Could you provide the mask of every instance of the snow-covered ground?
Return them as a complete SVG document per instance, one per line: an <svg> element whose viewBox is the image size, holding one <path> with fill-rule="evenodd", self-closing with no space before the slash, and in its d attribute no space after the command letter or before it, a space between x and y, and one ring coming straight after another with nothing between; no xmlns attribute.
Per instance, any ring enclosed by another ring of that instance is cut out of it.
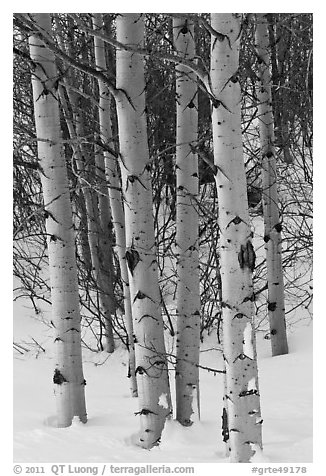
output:
<svg viewBox="0 0 326 476"><path fill-rule="evenodd" d="M125 352L121 348L111 356L84 351L84 372L87 383L86 393L89 422L85 425L75 421L69 429L56 429L53 425L55 410L52 383L54 361L51 352L51 333L44 325L29 317L33 312L19 302L15 304L14 321L14 340L18 342L32 342L32 337L45 348L45 352L35 349L22 355L14 351L14 462L62 462L99 463L103 462L122 463L178 463L226 463L221 436L222 375L201 370L201 421L188 428L184 428L175 421L167 422L160 446L149 451L138 448L132 444L132 435L138 430L138 417L133 414L138 411L137 400L130 397L128 384ZM282 463L312 463L312 322L304 319L289 329L289 355L270 358L270 341L264 339L262 332L258 336L258 346L260 381L263 419L264 454L259 456L259 462ZM210 335L202 346L201 365L222 370L221 353L215 349L215 337ZM171 385L173 390L173 372L171 372Z"/></svg>

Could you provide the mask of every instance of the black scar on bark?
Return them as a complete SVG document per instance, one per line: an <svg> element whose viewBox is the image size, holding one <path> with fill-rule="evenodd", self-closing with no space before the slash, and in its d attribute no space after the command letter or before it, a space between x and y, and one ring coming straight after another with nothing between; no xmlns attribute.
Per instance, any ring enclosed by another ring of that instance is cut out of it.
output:
<svg viewBox="0 0 326 476"><path fill-rule="evenodd" d="M280 233L282 230L282 225L279 223L277 223L274 227L277 232Z"/></svg>
<svg viewBox="0 0 326 476"><path fill-rule="evenodd" d="M127 180L132 183L134 183L137 178L135 175L128 175Z"/></svg>
<svg viewBox="0 0 326 476"><path fill-rule="evenodd" d="M228 228L230 225L232 223L236 225L241 224L239 223L243 222L243 220L238 215L234 217L229 223L226 228Z"/></svg>
<svg viewBox="0 0 326 476"><path fill-rule="evenodd" d="M134 302L138 299L143 299L147 298L151 300L153 302L154 302L152 298L151 298L147 295L141 291L139 290L136 295L133 301Z"/></svg>
<svg viewBox="0 0 326 476"><path fill-rule="evenodd" d="M134 175L128 175L127 178L127 182L126 189L128 189L129 183L134 184L137 180L143 188L146 189L145 185L142 182L139 178L138 176Z"/></svg>
<svg viewBox="0 0 326 476"><path fill-rule="evenodd" d="M247 241L246 245L241 245L240 250L238 254L238 259L241 270L242 269L246 267L250 269L253 272L255 268L256 255L252 244L251 241Z"/></svg>
<svg viewBox="0 0 326 476"><path fill-rule="evenodd" d="M223 408L222 417L222 432L223 442L227 442L229 439L228 419L228 417L227 412L225 408Z"/></svg>
<svg viewBox="0 0 326 476"><path fill-rule="evenodd" d="M152 414L156 415L158 414L148 409L145 408L141 410L138 412L133 413L136 415L145 415Z"/></svg>
<svg viewBox="0 0 326 476"><path fill-rule="evenodd" d="M276 329L272 329L270 333L272 335L276 335L277 334L277 330Z"/></svg>
<svg viewBox="0 0 326 476"><path fill-rule="evenodd" d="M230 79L230 81L234 84L236 84L239 80L238 73L235 73Z"/></svg>
<svg viewBox="0 0 326 476"><path fill-rule="evenodd" d="M132 248L131 248L126 251L125 256L129 270L132 276L133 276L133 273L137 265L140 260L140 257L138 251Z"/></svg>
<svg viewBox="0 0 326 476"><path fill-rule="evenodd" d="M159 365L163 365L164 367L165 363L163 360L159 360L153 363L155 364L152 365L158 366Z"/></svg>
<svg viewBox="0 0 326 476"><path fill-rule="evenodd" d="M65 382L69 382L68 381L63 375L58 368L54 370L53 382L54 384L61 385Z"/></svg>
<svg viewBox="0 0 326 476"><path fill-rule="evenodd" d="M257 389L252 389L250 390L246 390L242 391L239 393L239 397L243 397L253 395L259 395Z"/></svg>
<svg viewBox="0 0 326 476"><path fill-rule="evenodd" d="M265 243L268 243L270 240L270 235L268 234L263 237L265 238L263 238Z"/></svg>
<svg viewBox="0 0 326 476"><path fill-rule="evenodd" d="M157 317L156 319L154 316L147 314L143 314L145 315L142 315L140 319L139 318L138 323L141 322L142 319L146 317L149 317L156 321L157 321Z"/></svg>
<svg viewBox="0 0 326 476"><path fill-rule="evenodd" d="M244 353L240 353L233 362L236 362L238 360L244 360L246 359L253 360L253 359L249 357L245 354Z"/></svg>
<svg viewBox="0 0 326 476"><path fill-rule="evenodd" d="M243 319L241 318L245 317L243 313L238 313L232 318L234 319L238 318L236 319Z"/></svg>
<svg viewBox="0 0 326 476"><path fill-rule="evenodd" d="M143 367L139 366L138 366L135 371L135 374L139 373L141 375L146 374L147 376L147 372Z"/></svg>
<svg viewBox="0 0 326 476"><path fill-rule="evenodd" d="M255 295L253 292L250 296L246 296L243 301L243 303L246 302L250 301L254 302L255 300Z"/></svg>
<svg viewBox="0 0 326 476"><path fill-rule="evenodd" d="M277 304L276 302L272 302L268 303L268 310L273 312L274 311L276 310Z"/></svg>
<svg viewBox="0 0 326 476"><path fill-rule="evenodd" d="M59 222L55 219L55 218L53 214L53 213L48 210L44 210L43 215L45 220L49 218L53 218L51 219L57 223Z"/></svg>
<svg viewBox="0 0 326 476"><path fill-rule="evenodd" d="M186 19L184 24L182 28L180 29L180 33L183 33L181 34L186 35L190 31L188 27L188 23L187 19Z"/></svg>

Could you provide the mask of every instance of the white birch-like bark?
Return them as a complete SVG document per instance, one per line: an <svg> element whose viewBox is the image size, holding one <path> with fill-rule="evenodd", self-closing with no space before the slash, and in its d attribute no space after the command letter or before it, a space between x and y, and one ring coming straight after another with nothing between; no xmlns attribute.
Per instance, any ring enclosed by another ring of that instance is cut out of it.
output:
<svg viewBox="0 0 326 476"><path fill-rule="evenodd" d="M145 105L144 61L142 57L123 50L118 49L116 55L116 85L117 89L116 98L120 146L120 153L126 224L126 258L128 267L133 320L134 324L139 410L141 429L136 443L148 449L159 443L166 419L170 413L170 396L164 338L163 321L161 311L152 205L152 196ZM142 14L120 14L116 21L117 40L124 44L142 47L144 40L144 19Z"/></svg>
<svg viewBox="0 0 326 476"><path fill-rule="evenodd" d="M218 205L220 237L220 258L222 289L223 347L226 373L226 393L224 397L224 440L227 445L231 462L249 462L256 449L262 447L260 407L253 323L254 316L252 274L255 264L255 256L251 241L252 236L250 228L241 132L241 93L237 75L239 64L239 39L241 28L239 14L211 14L211 25L214 30L211 37L211 68L210 75L212 94L212 114L214 157L218 195Z"/></svg>
<svg viewBox="0 0 326 476"><path fill-rule="evenodd" d="M105 214L109 214L109 210L104 210L103 197L100 192L98 196L92 188L94 183L90 184L88 178L89 174L86 169L85 160L86 151L81 146L81 153L75 154L75 159L78 172L80 176L82 188L85 200L87 221L88 236L92 265L92 271L94 280L97 286L101 316L101 324L104 328L104 337L105 343L103 347L109 353L113 353L115 348L112 324L112 315L115 310L113 291L112 276L106 274L107 272L112 273L113 264L112 260L108 259L107 253L110 253L103 240L103 220L109 221L109 216L104 218ZM77 137L81 137L85 134L79 114L75 114ZM103 159L97 155L95 162L95 167L103 165Z"/></svg>
<svg viewBox="0 0 326 476"><path fill-rule="evenodd" d="M55 85L58 74L53 53L48 50L40 39L32 35L29 40L31 58L36 65L32 75L32 83L36 132L38 140L38 154L45 209L51 290L52 312L52 319L55 330L56 366L53 380L57 407L57 426L66 427L71 425L73 417L77 415L82 422L87 422L84 388L85 384L82 366L80 317L78 287L74 237L72 218L72 211L66 165L62 144L58 98ZM51 34L51 20L49 14L32 14L34 20L46 33Z"/></svg>
<svg viewBox="0 0 326 476"><path fill-rule="evenodd" d="M117 160L106 150L104 154L105 177L109 185L106 189L109 195L116 241L116 249L119 261L124 297L124 317L128 338L129 364L128 375L130 379L130 386L131 394L134 398L138 396L137 390L135 355L134 337L131 307L128 272L125 257L126 247L124 214L120 189L120 184L117 166ZM113 147L112 140L111 114L110 109L111 96L106 86L103 81L99 80L99 111L100 137L103 143ZM107 69L107 65L105 53L105 45L102 39L94 36L95 57L96 65L99 70L104 71ZM93 27L101 31L103 26L102 14L97 13L93 17Z"/></svg>
<svg viewBox="0 0 326 476"><path fill-rule="evenodd" d="M176 68L176 93L177 113L176 136L176 216L177 300L176 379L176 418L183 426L190 426L193 422L191 416L195 411L199 413L199 359L200 337L200 298L199 275L198 242L198 215L195 205L195 201L198 196L198 158L192 149L196 144L198 137L198 114L197 83L195 74L186 67L179 64ZM173 22L174 42L178 54L186 59L192 60L195 55L194 26L188 21L177 17Z"/></svg>
<svg viewBox="0 0 326 476"><path fill-rule="evenodd" d="M115 304L113 288L113 271L112 246L105 241L104 228L110 233L110 210L106 208L105 191L103 184L105 180L103 172L104 168L103 159L100 154L96 154L95 163L96 175L98 175L100 192L98 197L92 188L94 185L89 182L89 172L86 165L88 153L83 145L76 142L71 142L75 161L85 205L87 228L87 235L91 260L91 269L94 280L97 284L100 310L102 316L99 317L100 323L100 344L109 354L114 352L115 347L112 324L112 316L115 311ZM66 75L63 79L70 105L67 104L63 87L59 85L60 99L70 137L74 140L84 136L84 122L77 96L69 87L69 82ZM67 48L59 35L57 40L63 51ZM102 341L102 331L103 327L105 344ZM71 45L68 53L73 54ZM57 28L59 23L55 17Z"/></svg>
<svg viewBox="0 0 326 476"><path fill-rule="evenodd" d="M98 228L98 243L99 265L99 277L100 299L102 302L102 309L105 326L105 334L106 350L111 354L114 350L114 341L112 323L112 319L116 307L115 302L113 281L114 277L113 252L112 241L113 243L111 211L108 194L108 189L106 184L104 158L102 152L97 151L95 157L95 166L96 168L98 196L98 218L97 222Z"/></svg>
<svg viewBox="0 0 326 476"><path fill-rule="evenodd" d="M91 260L91 268L94 280L97 284L99 296L99 303L104 322L100 324L104 331L105 345L102 347L109 353L114 352L114 341L111 317L115 309L112 281L112 277L106 274L106 269L110 270L113 265L111 265L104 241L104 234L101 227L110 225L102 223L105 215L109 215L109 210L105 210L103 214L99 208L98 203L102 200L102 195L98 199L91 189L93 185L88 182L88 174L85 168L85 158L86 152L82 146L76 143L72 145L76 167L80 180L82 193L85 201L85 205L87 229L87 235ZM70 117L69 108L62 87L59 86L60 99L63 109L70 137L76 139L84 135L83 121L78 109L76 95L67 88L67 92L71 105L74 110L74 120ZM97 166L100 171L100 166L104 167L103 163L103 158L97 157ZM100 177L101 182L104 177ZM65 81L67 87L67 81Z"/></svg>
<svg viewBox="0 0 326 476"><path fill-rule="evenodd" d="M282 258L281 226L278 206L277 173L274 140L274 122L272 104L269 37L267 19L265 14L257 14L256 35L256 46L258 58L260 82L260 86L257 94L259 102L258 106L261 156L263 208L265 230L264 235L266 258L268 293L268 311L270 330L270 336L273 356L288 354L288 347L286 331Z"/></svg>
<svg viewBox="0 0 326 476"><path fill-rule="evenodd" d="M95 158L93 170L90 170L89 158L87 149L81 144L79 153L75 155L77 169L80 176L81 184L85 199L88 228L88 235L92 261L92 266L93 276L98 288L99 303L101 312L101 324L104 328L104 349L109 353L113 353L115 348L112 324L112 316L115 311L115 305L113 291L113 268L112 251L109 244L104 242L104 227L106 226L109 232L110 211L107 206L104 193L107 193L102 172L104 167L103 156L95 152ZM76 127L76 133L77 137L83 137L85 134L84 121L83 115L75 94L68 91L70 99L74 105L74 120ZM98 176L99 188L99 194L95 189L94 179L90 181L90 174Z"/></svg>

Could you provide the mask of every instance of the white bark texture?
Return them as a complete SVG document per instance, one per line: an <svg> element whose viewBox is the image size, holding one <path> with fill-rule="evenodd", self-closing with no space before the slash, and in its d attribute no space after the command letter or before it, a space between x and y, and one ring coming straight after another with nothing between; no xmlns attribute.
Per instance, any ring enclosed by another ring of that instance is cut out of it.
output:
<svg viewBox="0 0 326 476"><path fill-rule="evenodd" d="M75 220L75 226L78 230L78 238L76 240L77 251L83 262L87 273L91 273L92 269L92 262L88 231L88 219L86 209L86 200L81 186L79 191L76 190L77 198L76 200L72 202L73 220ZM67 126L70 138L76 140L77 136L73 121L71 107L69 107L66 99L64 87L59 83L58 92L63 113ZM82 155L77 141L71 143L71 145L76 162L82 163ZM64 78L65 84L66 82L66 78Z"/></svg>
<svg viewBox="0 0 326 476"><path fill-rule="evenodd" d="M199 359L200 337L200 298L198 244L198 214L195 206L198 195L198 158L191 148L196 145L198 137L198 114L197 83L195 74L186 67L180 65L176 66L176 92L177 114L176 137L176 237L177 279L177 300L176 379L176 418L182 425L187 426L192 424L191 415L195 412L199 414ZM173 20L174 43L178 54L186 59L192 60L195 55L194 26L189 21L177 18Z"/></svg>
<svg viewBox="0 0 326 476"><path fill-rule="evenodd" d="M95 163L97 179L98 201L98 213L97 222L98 226L99 274L99 280L98 284L105 326L105 334L106 350L111 354L114 350L115 345L114 343L112 319L116 309L114 290L114 275L113 252L113 241L111 212L108 193L108 188L106 184L104 158L102 152L98 150L95 156Z"/></svg>
<svg viewBox="0 0 326 476"><path fill-rule="evenodd" d="M145 106L144 60L141 56L122 50L117 50L116 61L117 89L116 98L120 146L120 153L126 224L126 257L128 268L135 338L136 370L139 400L141 428L137 443L144 448L150 448L159 443L165 421L171 411L170 404L170 396L161 309L152 205L152 195ZM142 47L144 39L144 20L142 14L123 14L118 16L116 21L117 39L120 43Z"/></svg>
<svg viewBox="0 0 326 476"><path fill-rule="evenodd" d="M249 462L257 447L262 446L259 390L257 386L258 381L253 324L253 297L252 274L255 264L255 256L251 241L252 236L250 228L241 132L241 93L237 75L239 64L239 39L241 28L239 14L211 14L211 25L213 29L211 40L211 68L210 77L211 81L214 160L216 167L216 181L218 193L218 203L220 238L220 258L222 289L223 347L226 373L223 418L223 436L228 448L231 462Z"/></svg>
<svg viewBox="0 0 326 476"><path fill-rule="evenodd" d="M130 379L130 389L133 397L138 397L135 369L135 350L133 334L133 327L130 296L128 273L125 256L126 249L125 226L125 222L117 163L117 159L109 152L105 150L104 155L104 163L105 175L108 185L108 191L112 215L112 219L116 242L116 251L118 256L123 287L124 301L124 317L128 338L129 364L128 375ZM112 135L111 114L110 110L111 96L106 86L103 81L98 80L100 100L99 105L100 138L103 143L113 148ZM94 37L95 59L97 68L101 71L107 70L107 64L105 52L105 45L102 39ZM94 14L93 21L93 28L102 31L103 27L102 14Z"/></svg>
<svg viewBox="0 0 326 476"><path fill-rule="evenodd" d="M36 36L31 36L29 40L31 57L35 64L35 69L32 75L32 82L36 131L38 140L38 154L45 208L51 290L52 312L52 319L55 329L56 367L53 379L57 406L57 426L66 427L70 425L74 416L78 416L83 423L87 420L84 390L85 384L82 367L79 299L72 214L67 173L62 144L59 110L59 106L55 84L58 74L56 70L54 56ZM49 14L33 14L33 18L39 27L51 35L51 20Z"/></svg>
<svg viewBox="0 0 326 476"><path fill-rule="evenodd" d="M281 226L278 206L277 173L274 140L274 122L272 104L271 82L268 26L265 14L257 14L256 35L256 46L258 58L260 82L258 94L258 109L261 155L263 207L265 229L264 236L266 257L268 292L268 310L272 355L275 356L289 353L286 332L282 257Z"/></svg>
<svg viewBox="0 0 326 476"><path fill-rule="evenodd" d="M74 147L75 162L85 202L88 240L92 265L92 272L94 280L97 284L100 308L102 316L99 317L100 321L101 329L104 328L104 333L105 343L103 347L109 354L115 350L112 323L112 315L115 309L112 282L112 276L106 275L105 268L111 266L102 257L107 257L106 247L103 242L101 218L103 222L103 212L101 212L99 206L102 199L102 209L103 207L103 196L100 192L98 199L94 190L94 180L90 180L90 173L86 165L88 152L82 145ZM71 121L67 121L68 127L71 137L75 136L76 138L84 136L84 128L82 115L75 94L68 90L68 96L75 112L74 115L75 132L74 126ZM97 157L95 163L95 167L102 166L103 158ZM106 210L107 215L110 210ZM102 176L99 180L103 180ZM102 317L104 322L102 324Z"/></svg>
<svg viewBox="0 0 326 476"><path fill-rule="evenodd" d="M113 270L112 249L105 239L105 229L110 233L109 223L111 214L108 204L107 190L105 186L105 178L103 173L104 165L103 157L99 152L95 154L95 160L91 166L90 154L94 151L88 151L84 145L80 143L80 153L75 155L76 165L85 200L87 219L89 244L91 253L93 277L97 285L101 316L99 316L101 328L104 328L104 349L109 353L113 353L115 348L112 323L112 316L115 311L115 305L113 289ZM76 127L76 133L77 137L83 137L85 132L83 112L75 94L68 91L71 102L74 106L74 120Z"/></svg>
<svg viewBox="0 0 326 476"><path fill-rule="evenodd" d="M115 304L113 288L113 269L112 248L110 240L110 211L106 206L106 196L103 158L97 153L93 168L95 169L99 184L99 194L95 192L94 180L90 179L90 172L85 164L90 162L87 157L89 153L82 143L78 143L77 139L84 136L84 122L82 108L78 101L77 94L70 89L69 81L65 75L63 81L70 104L68 105L63 87L59 84L59 91L60 99L70 137L75 141L72 145L76 167L85 204L87 230L86 231L89 247L92 274L98 288L98 296L101 314L99 318L100 328L100 343L108 353L112 353L115 347L112 324L112 316L115 311ZM63 51L67 48L58 34L58 42ZM76 80L72 71L70 80L73 84ZM107 228L109 241L106 242L105 232ZM69 53L74 54L72 45L70 45ZM55 21L58 29L60 23ZM103 344L103 328L105 344Z"/></svg>

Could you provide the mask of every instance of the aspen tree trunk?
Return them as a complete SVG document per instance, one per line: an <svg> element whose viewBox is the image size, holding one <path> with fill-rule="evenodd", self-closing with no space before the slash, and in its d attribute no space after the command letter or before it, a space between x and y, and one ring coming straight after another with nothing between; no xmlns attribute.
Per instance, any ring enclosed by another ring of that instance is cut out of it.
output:
<svg viewBox="0 0 326 476"><path fill-rule="evenodd" d="M97 284L101 314L100 319L104 318L104 324L105 350L109 353L113 353L115 349L112 325L112 315L115 309L112 280L112 276L105 275L105 266L114 268L112 261L107 262L103 257L108 251L104 245L101 235L101 219L103 222L103 213L109 213L109 210L100 211L99 206L100 197L99 199L91 188L95 184L91 184L88 180L89 175L86 169L85 160L87 153L81 146L81 153L78 152L75 156L77 170L81 179L81 183L86 205L88 235L92 264L92 270L94 279ZM82 137L84 133L82 118L80 112L75 112L75 119L77 137ZM97 166L101 159L97 156ZM102 199L102 209L104 207Z"/></svg>
<svg viewBox="0 0 326 476"><path fill-rule="evenodd" d="M161 312L152 204L152 196L145 105L144 61L142 57L123 50L117 50L116 56L117 64L116 71L117 81L116 85L117 89L116 98L120 145L120 153L126 224L126 258L128 267L134 327L136 359L137 367L136 371L139 397L139 410L141 428L137 444L148 449L159 443L166 419L170 413L170 396L164 338L163 320ZM118 16L116 22L117 40L124 44L142 47L144 40L144 20L142 14L123 14Z"/></svg>
<svg viewBox="0 0 326 476"><path fill-rule="evenodd" d="M243 159L241 129L241 93L237 75L239 64L239 38L241 30L239 14L211 14L211 25L213 29L211 40L211 69L210 74L213 112L212 113L214 157L216 172L220 236L220 258L222 289L223 347L226 374L223 419L223 432L231 462L249 462L257 449L262 447L260 408L260 398L257 386L258 380L253 321L254 316L252 275L255 265L255 256L251 240L252 234L250 229L244 163Z"/></svg>
<svg viewBox="0 0 326 476"><path fill-rule="evenodd" d="M98 226L99 264L99 276L100 298L103 302L102 311L104 315L105 329L105 336L106 348L108 352L112 353L115 347L114 343L112 323L112 317L115 312L116 306L114 294L114 282L113 247L112 224L111 213L105 174L104 158L101 152L97 150L95 157L96 174L98 178L98 210L99 214L97 222Z"/></svg>
<svg viewBox="0 0 326 476"><path fill-rule="evenodd" d="M76 212L75 210L76 216L80 215L77 226L78 228L77 251L78 251L80 258L83 263L86 273L86 275L91 273L92 264L91 263L91 257L88 238L87 231L87 222L85 202L84 197L82 191L79 191L76 200L75 206ZM74 203L71 204L74 206Z"/></svg>
<svg viewBox="0 0 326 476"><path fill-rule="evenodd" d="M106 179L109 185L108 191L109 195L116 241L116 248L118 256L123 287L124 301L124 315L128 338L129 363L128 376L130 379L130 389L133 397L137 397L137 384L135 371L136 367L135 360L135 350L133 334L133 327L130 296L128 273L125 256L126 249L125 232L124 216L117 165L117 160L108 151L104 151L104 166ZM111 96L106 86L103 81L99 80L99 96L100 94L99 109L100 137L103 143L112 147L112 133L110 108ZM107 69L104 41L99 38L94 37L95 57L96 65L99 70L104 71ZM102 31L103 23L102 14L94 14L93 21L93 27Z"/></svg>
<svg viewBox="0 0 326 476"><path fill-rule="evenodd" d="M115 304L113 288L113 271L112 244L106 242L104 235L104 228L108 229L109 234L110 210L106 208L105 199L105 186L103 190L103 183L105 179L103 175L104 164L100 154L96 154L94 166L99 177L99 188L101 188L98 198L92 189L93 185L89 181L89 175L86 164L86 158L88 154L82 144L72 143L73 152L77 170L80 180L81 188L85 203L87 227L87 232L91 261L91 267L94 280L97 284L99 299L99 307L104 319L104 333L105 343L104 348L102 342L102 316L99 316L100 330L100 341L101 349L105 348L108 353L113 353L115 348L112 324L112 315L115 311ZM63 79L70 105L67 103L63 87L59 84L60 101L62 105L65 118L70 137L73 139L84 136L84 123L81 105L78 102L76 93L70 90L68 81L65 76ZM65 50L65 45L59 35L58 41L63 51ZM74 51L68 51L73 55Z"/></svg>
<svg viewBox="0 0 326 476"><path fill-rule="evenodd" d="M111 316L115 309L113 292L112 277L106 275L106 268L113 269L113 263L107 262L106 244L103 241L101 230L103 219L103 214L99 210L97 202L97 197L91 193L91 184L87 181L88 175L85 169L85 152L82 146L72 144L77 171L80 178L81 188L85 203L85 207L87 228L87 233L91 262L91 269L93 276L98 288L100 308L104 318L104 327L105 349L108 353L112 353L115 347L112 327ZM67 87L67 93L74 110L74 122L72 119L62 86L59 86L60 99L63 109L70 137L75 139L84 135L83 121L78 109L77 101L74 93L71 93ZM99 167L104 165L100 162ZM100 316L100 327L102 325ZM109 210L103 213L108 214ZM97 161L102 161L98 157Z"/></svg>
<svg viewBox="0 0 326 476"><path fill-rule="evenodd" d="M104 326L104 349L109 353L113 353L115 348L112 324L112 316L115 311L115 303L113 289L113 269L112 248L110 248L110 243L105 243L103 233L105 225L109 234L110 211L106 204L108 198L104 196L107 192L104 181L103 172L104 165L102 156L95 150L95 158L93 165L95 171L94 175L99 183L99 193L94 186L94 181L89 178L93 171L90 168L89 161L89 153L81 143L80 149L82 154L76 154L76 163L78 172L79 172L86 205L88 226L88 232L92 261L93 276L97 285L101 315L100 318L100 324L102 327L102 317ZM85 133L83 113L75 95L70 93L70 98L74 101L75 119L77 137L83 137Z"/></svg>
<svg viewBox="0 0 326 476"><path fill-rule="evenodd" d="M84 391L85 383L82 366L79 300L72 213L69 191L69 187L61 134L58 97L55 82L58 74L56 70L54 56L36 36L31 36L29 40L31 57L35 64L35 69L32 76L32 82L36 131L38 139L38 154L45 208L51 289L52 317L55 329L56 365L53 379L57 406L57 426L62 427L70 426L74 416L78 416L82 422L86 422L87 418ZM51 35L51 20L49 14L33 14L34 22Z"/></svg>
<svg viewBox="0 0 326 476"><path fill-rule="evenodd" d="M288 348L286 330L282 260L281 227L279 213L278 202L276 158L274 143L274 121L273 117L271 83L268 24L265 14L257 14L256 37L256 45L259 67L260 85L258 95L259 126L262 163L262 178L263 208L265 229L264 236L266 255L268 294L268 312L270 328L270 334L273 356L287 354Z"/></svg>
<svg viewBox="0 0 326 476"><path fill-rule="evenodd" d="M198 138L198 118L197 83L195 74L185 67L178 64L176 68L176 100L177 104L176 155L176 246L177 268L177 298L176 383L176 418L182 425L187 426L192 425L191 415L197 411L199 417L199 359L200 337L200 299L198 245L198 215L195 206L195 200L198 195L198 159L196 154L192 152ZM173 19L174 42L177 53L187 59L193 59L195 55L194 26L188 21L181 18Z"/></svg>
<svg viewBox="0 0 326 476"><path fill-rule="evenodd" d="M90 246L90 242L88 234L88 220L85 194L82 188L79 189L77 197L76 204L72 202L73 212L75 206L75 214L78 215L78 209L81 216L77 225L80 237L79 244L77 241L77 248L84 263L86 272L90 274L92 270L92 260ZM59 84L58 89L58 94L60 99L60 103L69 134L70 138L76 140L77 136L73 122L73 119L71 109L68 105L63 86ZM71 145L76 162L82 164L82 155L77 142L72 142L72 145Z"/></svg>

